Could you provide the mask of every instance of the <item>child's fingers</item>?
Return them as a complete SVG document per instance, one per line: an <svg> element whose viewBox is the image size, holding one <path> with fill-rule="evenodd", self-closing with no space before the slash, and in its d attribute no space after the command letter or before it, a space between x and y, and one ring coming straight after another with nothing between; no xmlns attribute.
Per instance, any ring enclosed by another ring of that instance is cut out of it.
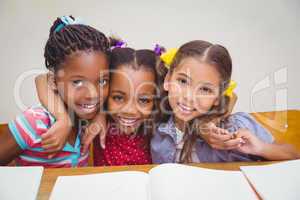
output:
<svg viewBox="0 0 300 200"><path fill-rule="evenodd" d="M237 139L232 139L225 142L224 142L223 146L224 144L223 148L228 150L231 149L235 149L239 147L240 145L244 143L243 139L241 138L235 138Z"/></svg>
<svg viewBox="0 0 300 200"><path fill-rule="evenodd" d="M53 133L50 131L46 132L45 134L41 135L42 140L46 140L53 137Z"/></svg>
<svg viewBox="0 0 300 200"><path fill-rule="evenodd" d="M63 147L63 145L59 143L57 139L53 138L51 138L45 141L42 141L42 148L46 149L45 150L53 152L61 150Z"/></svg>
<svg viewBox="0 0 300 200"><path fill-rule="evenodd" d="M56 136L57 135L55 135L51 132L47 132L47 133L42 135L41 138L42 138L41 143L43 145L54 144L54 143L58 145L57 142L58 144L57 140L58 140Z"/></svg>
<svg viewBox="0 0 300 200"><path fill-rule="evenodd" d="M227 129L220 128L215 126L216 127L213 127L210 129L211 133L220 134L227 135L225 134L230 135L229 131L225 130Z"/></svg>
<svg viewBox="0 0 300 200"><path fill-rule="evenodd" d="M42 145L42 148L46 150L44 151L48 153L53 153L58 151L61 149L59 149L57 144L45 144L47 145Z"/></svg>
<svg viewBox="0 0 300 200"><path fill-rule="evenodd" d="M232 139L232 135L228 134L217 134L213 133L212 135L211 133L211 138L214 140L222 142L228 141L228 140Z"/></svg>
<svg viewBox="0 0 300 200"><path fill-rule="evenodd" d="M60 124L58 123L59 122L55 123L54 124L45 134L41 135L42 140L45 139L46 139L50 138L54 136L56 132L60 132L61 130L60 128L59 130Z"/></svg>
<svg viewBox="0 0 300 200"><path fill-rule="evenodd" d="M101 133L100 135L99 133L100 139L100 144L103 150L104 148L105 150L105 144L106 134L105 133Z"/></svg>
<svg viewBox="0 0 300 200"><path fill-rule="evenodd" d="M253 134L247 130L243 129L240 130L236 132L236 136L243 139L244 141L256 139L258 138Z"/></svg>
<svg viewBox="0 0 300 200"><path fill-rule="evenodd" d="M59 145L56 143L56 139L54 138L49 138L45 140L42 140L41 142L42 146L53 144Z"/></svg>

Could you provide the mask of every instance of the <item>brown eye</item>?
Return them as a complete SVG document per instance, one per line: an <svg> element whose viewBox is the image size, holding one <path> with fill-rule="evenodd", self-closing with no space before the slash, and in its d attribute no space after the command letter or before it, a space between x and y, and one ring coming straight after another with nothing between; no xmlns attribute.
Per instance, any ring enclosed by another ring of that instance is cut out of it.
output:
<svg viewBox="0 0 300 200"><path fill-rule="evenodd" d="M143 104L147 104L151 102L151 99L147 97L140 97L139 99L139 103Z"/></svg>
<svg viewBox="0 0 300 200"><path fill-rule="evenodd" d="M115 95L111 98L115 101L118 102L123 102L124 100L123 96L119 95Z"/></svg>
<svg viewBox="0 0 300 200"><path fill-rule="evenodd" d="M100 81L99 79L99 84L101 87L105 87L103 86L107 85L108 81L107 79L102 79Z"/></svg>
<svg viewBox="0 0 300 200"><path fill-rule="evenodd" d="M200 90L199 91L203 94L212 94L213 92L213 90L211 88L207 87L202 87L198 89Z"/></svg>
<svg viewBox="0 0 300 200"><path fill-rule="evenodd" d="M72 83L73 86L78 87L82 86L83 85L83 81L81 80L73 80Z"/></svg>
<svg viewBox="0 0 300 200"><path fill-rule="evenodd" d="M178 78L177 81L178 83L182 85L186 85L187 84L187 80L182 78Z"/></svg>

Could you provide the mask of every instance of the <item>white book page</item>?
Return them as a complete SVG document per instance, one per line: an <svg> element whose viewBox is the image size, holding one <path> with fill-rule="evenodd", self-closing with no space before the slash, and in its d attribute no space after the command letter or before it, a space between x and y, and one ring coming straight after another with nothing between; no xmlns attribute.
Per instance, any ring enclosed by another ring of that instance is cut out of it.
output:
<svg viewBox="0 0 300 200"><path fill-rule="evenodd" d="M293 160L295 161L290 161L274 164L262 166L248 166L240 167L243 172L247 177L258 193L264 200L280 200L284 199L289 200L300 200L300 160Z"/></svg>
<svg viewBox="0 0 300 200"><path fill-rule="evenodd" d="M139 172L127 171L129 172L118 172L95 174L86 175L70 176L61 176L57 179L54 187L51 194L50 199L53 200L60 200L64 199L81 200L103 199L108 200L126 199L135 200L147 200L149 197L149 180L149 176L147 173Z"/></svg>
<svg viewBox="0 0 300 200"><path fill-rule="evenodd" d="M6 200L21 200L19 199L26 200L32 200L36 199L38 192L40 184L43 171L43 167L0 167L0 199Z"/></svg>
<svg viewBox="0 0 300 200"><path fill-rule="evenodd" d="M177 164L163 164L149 171L150 178L151 196L153 200L180 200L184 199L189 200L197 200L201 199L206 200L231 200L235 199L242 200L253 200L257 198L254 192L241 172L237 171L231 171L213 170Z"/></svg>

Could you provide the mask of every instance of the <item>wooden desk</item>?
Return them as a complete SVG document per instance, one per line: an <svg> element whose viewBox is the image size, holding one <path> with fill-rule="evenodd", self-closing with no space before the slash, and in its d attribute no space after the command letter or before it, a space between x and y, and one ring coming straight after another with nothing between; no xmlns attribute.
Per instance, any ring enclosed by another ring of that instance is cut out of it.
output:
<svg viewBox="0 0 300 200"><path fill-rule="evenodd" d="M286 143L294 145L296 149L300 151L300 110L290 110L286 111L274 112L270 112L252 113L252 114L256 119L259 122L267 129L271 132L277 142L281 143Z"/></svg>

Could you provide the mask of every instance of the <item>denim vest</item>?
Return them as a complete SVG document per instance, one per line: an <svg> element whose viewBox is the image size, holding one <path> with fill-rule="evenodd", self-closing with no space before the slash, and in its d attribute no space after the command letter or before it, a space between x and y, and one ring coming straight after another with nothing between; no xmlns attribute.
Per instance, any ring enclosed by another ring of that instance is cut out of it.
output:
<svg viewBox="0 0 300 200"><path fill-rule="evenodd" d="M176 132L173 117L171 117L167 123L161 123L157 129L151 141L151 149L152 159L153 163L157 164L166 163L174 163L176 155ZM235 150L222 150L214 149L199 136L195 143L195 150L200 162L218 162L251 161L264 160L260 157L242 153ZM241 128L245 128L251 131L251 133L256 135L258 138L267 143L272 143L274 139L270 133L254 120L252 116L246 113L240 112L232 115L224 122L225 127L230 123L229 130L233 125L236 130Z"/></svg>

